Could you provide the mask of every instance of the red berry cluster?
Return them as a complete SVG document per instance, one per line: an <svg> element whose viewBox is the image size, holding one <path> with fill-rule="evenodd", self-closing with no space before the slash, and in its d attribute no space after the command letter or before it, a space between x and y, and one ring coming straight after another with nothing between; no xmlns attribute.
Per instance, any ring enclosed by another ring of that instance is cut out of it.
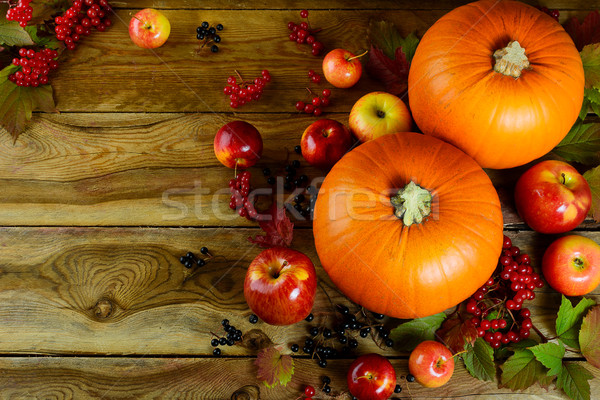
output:
<svg viewBox="0 0 600 400"><path fill-rule="evenodd" d="M289 36L290 41L293 41L302 44L306 43L312 47L311 53L315 56L319 56L324 49L324 45L320 42L316 40L314 34L320 30L316 30L310 29L310 25L308 21L308 10L302 10L300 13L301 18L307 19L299 24L292 22L288 22L288 28L291 32Z"/></svg>
<svg viewBox="0 0 600 400"><path fill-rule="evenodd" d="M48 83L48 75L50 71L58 67L58 63L55 59L58 55L57 50L48 49L44 49L37 52L32 49L21 48L19 51L20 58L14 58L11 63L22 68L11 75L7 78L19 86L30 87L35 87Z"/></svg>
<svg viewBox="0 0 600 400"><path fill-rule="evenodd" d="M64 42L67 49L74 50L77 42L81 39L82 35L87 36L91 34L91 28L94 27L101 32L105 31L107 27L111 26L111 22L108 15L111 10L107 0L74 0L72 6L66 10L64 14L55 18L56 27L55 31L57 39Z"/></svg>
<svg viewBox="0 0 600 400"><path fill-rule="evenodd" d="M308 76L311 80L314 83L319 84L321 81L321 76L313 70L311 68L308 72Z"/></svg>
<svg viewBox="0 0 600 400"><path fill-rule="evenodd" d="M537 7L539 10L549 15L553 18L558 22L560 14L559 10L557 9L553 9L551 10L546 7Z"/></svg>
<svg viewBox="0 0 600 400"><path fill-rule="evenodd" d="M243 171L234 178L229 181L229 185L231 196L229 206L232 210L236 210L239 215L248 219L249 220L255 220L259 216L254 206L254 199L249 197L251 191L250 184L251 173L248 171Z"/></svg>
<svg viewBox="0 0 600 400"><path fill-rule="evenodd" d="M498 275L489 279L484 285L473 294L466 304L466 311L473 315L471 321L477 328L479 337L483 337L493 348L497 348L504 344L516 342L529 337L532 324L530 317L530 311L526 308L522 308L523 301L535 299L534 289L543 287L543 282L538 274L534 272L530 264L530 257L526 254L521 254L519 248L512 245L510 238L504 236L503 250L499 262ZM495 310L497 314L491 314ZM491 315L495 317L490 319Z"/></svg>
<svg viewBox="0 0 600 400"><path fill-rule="evenodd" d="M268 70L264 69L261 73L261 77L257 77L252 81L244 81L238 73L241 82L237 81L236 77L232 76L228 77L227 82L228 86L225 86L223 90L224 94L229 96L230 100L230 108L236 108L253 100L258 101L260 98L267 83L271 81L271 77Z"/></svg>
<svg viewBox="0 0 600 400"><path fill-rule="evenodd" d="M6 19L9 21L17 21L21 27L25 27L32 18L33 8L29 4L32 0L19 0L15 7L9 8L6 15Z"/></svg>
<svg viewBox="0 0 600 400"><path fill-rule="evenodd" d="M330 99L331 91L328 89L323 89L320 96L307 88L310 94L313 96L311 102L306 104L302 101L296 102L295 107L298 111L301 111L307 114L312 114L317 117L322 114L322 108L330 105Z"/></svg>

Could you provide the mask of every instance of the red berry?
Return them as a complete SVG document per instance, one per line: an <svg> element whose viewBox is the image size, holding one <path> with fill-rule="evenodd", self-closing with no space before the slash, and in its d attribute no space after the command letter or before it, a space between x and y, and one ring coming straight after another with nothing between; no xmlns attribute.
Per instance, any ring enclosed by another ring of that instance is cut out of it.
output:
<svg viewBox="0 0 600 400"><path fill-rule="evenodd" d="M314 112L313 110L313 115L318 117L319 116L322 114L322 109L319 107L315 107Z"/></svg>
<svg viewBox="0 0 600 400"><path fill-rule="evenodd" d="M308 114L312 114L314 110L314 106L311 104L306 104L304 108L304 112Z"/></svg>
<svg viewBox="0 0 600 400"><path fill-rule="evenodd" d="M305 105L302 101L298 101L297 103L296 101L295 108L299 111L303 111L305 106Z"/></svg>
<svg viewBox="0 0 600 400"><path fill-rule="evenodd" d="M308 18L308 11L304 9L305 10L301 10L300 14L301 18Z"/></svg>
<svg viewBox="0 0 600 400"><path fill-rule="evenodd" d="M315 395L316 392L315 391L314 387L313 387L309 385L305 387L304 394L305 396L310 398Z"/></svg>
<svg viewBox="0 0 600 400"><path fill-rule="evenodd" d="M328 97L332 94L331 93L330 89L323 89L322 94L323 97Z"/></svg>
<svg viewBox="0 0 600 400"><path fill-rule="evenodd" d="M312 100L312 104L316 107L319 107L317 106L321 105L321 99L318 97L314 97Z"/></svg>
<svg viewBox="0 0 600 400"><path fill-rule="evenodd" d="M293 22L288 22L288 25L287 26L289 30L293 30L293 28L297 25Z"/></svg>
<svg viewBox="0 0 600 400"><path fill-rule="evenodd" d="M510 238L506 236L504 236L503 245L503 249L508 249L512 247L512 242Z"/></svg>
<svg viewBox="0 0 600 400"><path fill-rule="evenodd" d="M308 73L308 77L312 78L315 74L315 71L311 69L309 69Z"/></svg>
<svg viewBox="0 0 600 400"><path fill-rule="evenodd" d="M311 78L314 83L320 83L321 80L321 76L320 76L316 74Z"/></svg>

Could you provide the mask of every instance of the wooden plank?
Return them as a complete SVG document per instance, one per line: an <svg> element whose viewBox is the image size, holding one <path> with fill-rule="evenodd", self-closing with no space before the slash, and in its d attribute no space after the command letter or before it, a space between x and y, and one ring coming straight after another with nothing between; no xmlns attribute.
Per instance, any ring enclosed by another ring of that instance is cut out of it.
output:
<svg viewBox="0 0 600 400"><path fill-rule="evenodd" d="M293 377L286 387L278 386L270 390L257 380L254 359L224 358L220 359L140 358L27 358L0 358L1 379L0 388L4 399L52 398L57 399L76 398L145 399L170 399L174 398L271 400L300 398L305 386L321 387L321 377L326 374L331 378L332 395L347 392L346 374L352 360L331 360L326 369L317 368L312 360L296 358ZM466 398L519 398L525 396L529 399L565 399L565 394L553 388L547 391L536 385L524 391L514 392L504 388L498 388L496 383L479 381L469 375L460 362L449 382L440 388L428 389L399 378L408 373L407 359L392 359L392 363L404 391L391 397L395 399ZM600 379L594 379L590 381L592 399L600 395ZM600 376L599 371L582 362L576 362L586 368L592 369L596 377ZM236 371L226 375L222 371Z"/></svg>
<svg viewBox="0 0 600 400"><path fill-rule="evenodd" d="M129 228L0 228L0 321L0 354L16 353L59 354L212 355L211 334L224 335L219 321L225 318L245 333L255 330L250 337L265 335L275 342L284 344L303 343L310 326L334 324L335 304L349 304L347 299L332 284L318 262L311 230L304 229L296 230L293 247L307 254L316 264L320 284L314 309L315 321L311 324L303 322L287 327L274 327L260 322L254 326L248 322L249 311L243 296L243 282L247 267L261 249L247 241L247 237L259 233L257 229ZM551 338L560 298L555 291L547 287L537 290L537 297L530 307L534 324L547 336ZM553 238L528 232L510 233L516 244L532 256L534 266L539 267L542 252ZM201 246L207 246L214 257L198 274L192 275L177 260L189 250L197 252ZM399 354L390 349L382 349L370 338L360 340L359 352L377 351L390 355ZM247 346L224 347L225 355L251 355L256 350L249 341ZM600 232L581 232L599 242ZM600 287L588 296L600 302ZM389 329L399 322L389 319L384 322Z"/></svg>

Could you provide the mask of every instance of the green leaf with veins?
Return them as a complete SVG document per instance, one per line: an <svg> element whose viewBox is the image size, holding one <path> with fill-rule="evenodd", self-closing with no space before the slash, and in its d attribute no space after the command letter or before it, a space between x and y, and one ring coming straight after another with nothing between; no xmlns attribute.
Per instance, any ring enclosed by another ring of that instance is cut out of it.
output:
<svg viewBox="0 0 600 400"><path fill-rule="evenodd" d="M530 350L526 349L517 349L513 355L501 366L502 371L501 378L501 386L509 388L513 390L523 390L538 382L541 386L549 384L551 380L547 375L547 369L538 361Z"/></svg>
<svg viewBox="0 0 600 400"><path fill-rule="evenodd" d="M594 300L585 298L582 298L574 308L570 301L563 295L556 322L556 333L560 340L567 345L575 349L579 350L579 332L583 317L591 307L596 304Z"/></svg>
<svg viewBox="0 0 600 400"><path fill-rule="evenodd" d="M556 386L561 389L573 400L590 400L590 386L588 381L594 377L589 371L582 366L574 362L563 363L563 366L560 371L556 382Z"/></svg>
<svg viewBox="0 0 600 400"><path fill-rule="evenodd" d="M462 355L465 366L469 373L475 378L486 381L493 381L496 374L496 370L494 362L494 351L490 345L481 338L477 338L473 346L469 343L466 344L466 353Z"/></svg>
<svg viewBox="0 0 600 400"><path fill-rule="evenodd" d="M562 367L562 361L565 354L565 346L554 343L543 343L529 348L533 353L537 360L541 362L545 367L549 369L547 375L552 376L558 375Z"/></svg>
<svg viewBox="0 0 600 400"><path fill-rule="evenodd" d="M20 46L18 47L34 45L34 43L28 33L15 21L9 21L5 22L0 22L0 45L15 46Z"/></svg>
<svg viewBox="0 0 600 400"><path fill-rule="evenodd" d="M411 351L422 341L435 339L435 332L446 318L445 313L439 313L434 315L405 322L390 331L390 337L394 342L394 349L401 351Z"/></svg>

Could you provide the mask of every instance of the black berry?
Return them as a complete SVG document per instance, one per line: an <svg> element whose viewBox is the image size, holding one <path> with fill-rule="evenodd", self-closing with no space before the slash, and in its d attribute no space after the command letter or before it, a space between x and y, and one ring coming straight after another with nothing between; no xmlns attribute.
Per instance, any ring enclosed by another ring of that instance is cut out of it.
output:
<svg viewBox="0 0 600 400"><path fill-rule="evenodd" d="M319 328L317 327L312 327L309 332L312 337L317 336L319 332Z"/></svg>
<svg viewBox="0 0 600 400"><path fill-rule="evenodd" d="M329 376L323 376L322 378L322 382L327 385L331 383L331 380Z"/></svg>
<svg viewBox="0 0 600 400"><path fill-rule="evenodd" d="M203 21L205 22L202 22L201 27L205 29L208 29L209 27L209 23L207 21Z"/></svg>
<svg viewBox="0 0 600 400"><path fill-rule="evenodd" d="M415 381L415 377L411 374L407 374L406 379L409 382L413 382Z"/></svg>
<svg viewBox="0 0 600 400"><path fill-rule="evenodd" d="M255 314L251 314L249 318L249 322L252 324L254 324L258 322L258 318Z"/></svg>
<svg viewBox="0 0 600 400"><path fill-rule="evenodd" d="M216 356L217 356L221 355L221 350L219 348L215 348L213 351L213 355Z"/></svg>
<svg viewBox="0 0 600 400"><path fill-rule="evenodd" d="M214 53L218 52L219 49L217 45L212 45L211 47L211 51Z"/></svg>
<svg viewBox="0 0 600 400"><path fill-rule="evenodd" d="M299 350L299 345L297 344L292 344L291 349L292 352L298 352Z"/></svg>
<svg viewBox="0 0 600 400"><path fill-rule="evenodd" d="M305 321L310 322L314 319L314 316L311 312L305 319Z"/></svg>
<svg viewBox="0 0 600 400"><path fill-rule="evenodd" d="M294 150L297 154L301 154L301 147L300 145L296 145L294 148Z"/></svg>
<svg viewBox="0 0 600 400"><path fill-rule="evenodd" d="M267 179L267 183L271 185L275 184L276 183L276 179L274 177L270 177Z"/></svg>
<svg viewBox="0 0 600 400"><path fill-rule="evenodd" d="M331 387L327 385L325 385L322 389L324 393L329 394L331 391ZM321 366L320 364L322 363L319 363L320 367ZM321 360L324 361L326 360Z"/></svg>
<svg viewBox="0 0 600 400"><path fill-rule="evenodd" d="M214 337L211 341L211 345L214 347L217 347L219 344L219 340L215 338Z"/></svg>
<svg viewBox="0 0 600 400"><path fill-rule="evenodd" d="M206 247L201 247L200 252L205 255L209 254L208 253L208 248Z"/></svg>
<svg viewBox="0 0 600 400"><path fill-rule="evenodd" d="M323 368L327 367L327 361L324 359L318 361L320 362L318 363L319 367Z"/></svg>
<svg viewBox="0 0 600 400"><path fill-rule="evenodd" d="M400 385L396 385L394 391L394 393L401 393L402 391L402 387Z"/></svg>
<svg viewBox="0 0 600 400"><path fill-rule="evenodd" d="M216 29L220 31L223 30L223 25L221 24L217 24L216 27Z"/></svg>

